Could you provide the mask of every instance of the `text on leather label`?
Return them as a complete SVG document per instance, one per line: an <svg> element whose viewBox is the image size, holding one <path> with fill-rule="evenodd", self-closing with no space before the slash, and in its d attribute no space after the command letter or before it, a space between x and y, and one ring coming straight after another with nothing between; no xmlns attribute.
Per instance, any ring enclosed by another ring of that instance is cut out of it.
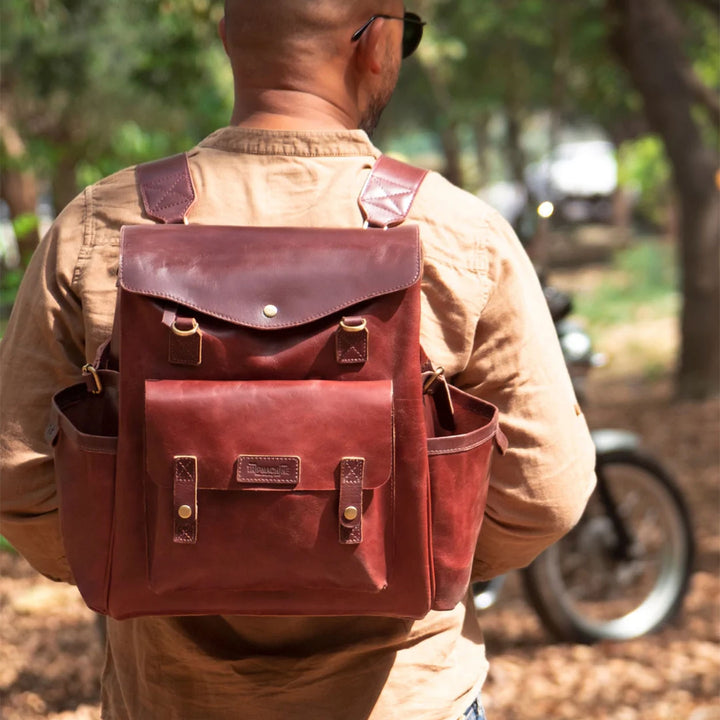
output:
<svg viewBox="0 0 720 720"><path fill-rule="evenodd" d="M258 485L295 486L300 480L300 458L296 456L270 456L240 455L237 460L237 482L247 484Z"/></svg>

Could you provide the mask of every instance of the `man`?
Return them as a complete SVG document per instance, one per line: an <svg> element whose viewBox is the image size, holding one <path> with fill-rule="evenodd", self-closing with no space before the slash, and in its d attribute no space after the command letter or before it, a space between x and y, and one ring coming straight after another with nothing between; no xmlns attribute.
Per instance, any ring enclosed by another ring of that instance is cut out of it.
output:
<svg viewBox="0 0 720 720"><path fill-rule="evenodd" d="M439 720L482 716L476 700L488 668L471 602L415 622L389 618L264 618L240 617L148 618L108 622L107 662L103 673L103 718L111 719L180 718L184 720L248 719ZM217 131L188 154L198 198L188 220L199 224L358 227L362 222L356 200L378 151L367 139L396 83L403 50L411 52L422 27L413 17L405 21L400 0L275 0L271 3L228 0L220 31L234 73L236 98L231 127ZM474 578L486 579L526 564L577 521L593 486L593 451L585 423L577 407L537 279L515 236L499 216L476 199L430 173L417 195L408 220L419 225L424 249L422 344L430 356L462 387L498 405L512 449L495 463L484 526L475 557ZM60 536L51 451L43 439L50 397L56 390L77 381L79 370L112 330L120 226L151 222L142 212L133 170L127 169L87 189L63 211L36 252L22 287L2 347L2 531L41 573L59 580L71 580Z"/></svg>

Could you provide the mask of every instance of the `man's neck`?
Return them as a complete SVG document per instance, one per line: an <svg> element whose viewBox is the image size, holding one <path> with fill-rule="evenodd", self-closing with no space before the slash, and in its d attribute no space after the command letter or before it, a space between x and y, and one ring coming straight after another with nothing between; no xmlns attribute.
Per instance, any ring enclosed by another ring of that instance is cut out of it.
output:
<svg viewBox="0 0 720 720"><path fill-rule="evenodd" d="M275 130L328 130L357 129L358 119L339 105L332 103L317 95L295 90L244 90L236 93L236 100L231 123L241 127Z"/></svg>

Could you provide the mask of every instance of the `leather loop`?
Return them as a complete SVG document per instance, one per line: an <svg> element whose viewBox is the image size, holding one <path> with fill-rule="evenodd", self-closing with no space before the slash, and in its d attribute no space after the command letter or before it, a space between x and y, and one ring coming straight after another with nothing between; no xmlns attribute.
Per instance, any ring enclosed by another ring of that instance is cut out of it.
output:
<svg viewBox="0 0 720 720"><path fill-rule="evenodd" d="M197 458L193 456L174 456L173 461L173 491L174 533L173 542L181 544L195 544L197 540Z"/></svg>
<svg viewBox="0 0 720 720"><path fill-rule="evenodd" d="M110 335L98 348L92 364L97 370L109 368L110 352L110 345L112 338Z"/></svg>
<svg viewBox="0 0 720 720"><path fill-rule="evenodd" d="M404 163L381 154L376 161L361 193L358 201L367 225L374 227L390 227L400 224L405 220L419 188L428 171Z"/></svg>
<svg viewBox="0 0 720 720"><path fill-rule="evenodd" d="M369 333L366 319L359 317L343 317L341 322L336 332L336 359L339 364L363 364L367 362L368 356L368 345Z"/></svg>
<svg viewBox="0 0 720 720"><path fill-rule="evenodd" d="M146 214L152 219L168 224L184 222L186 215L196 198L186 154L183 153L156 161L136 166L136 176Z"/></svg>
<svg viewBox="0 0 720 720"><path fill-rule="evenodd" d="M339 520L339 540L341 544L359 544L362 540L362 499L364 466L365 462L364 458L344 457L340 463Z"/></svg>
<svg viewBox="0 0 720 720"><path fill-rule="evenodd" d="M197 366L202 363L202 332L194 318L176 316L170 326L169 338L168 359L172 365ZM166 320L164 315L163 322Z"/></svg>

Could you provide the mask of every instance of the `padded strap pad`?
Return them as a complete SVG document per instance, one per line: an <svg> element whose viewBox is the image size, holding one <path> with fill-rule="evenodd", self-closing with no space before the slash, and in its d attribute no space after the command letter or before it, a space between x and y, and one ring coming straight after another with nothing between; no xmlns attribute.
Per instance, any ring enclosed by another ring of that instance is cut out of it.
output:
<svg viewBox="0 0 720 720"><path fill-rule="evenodd" d="M196 198L188 164L187 155L183 153L156 161L138 165L136 169L136 177L145 211L149 217L163 223L182 223L186 215Z"/></svg>
<svg viewBox="0 0 720 720"><path fill-rule="evenodd" d="M359 204L368 225L374 227L390 227L400 224L405 220L421 184L428 171L409 165L381 154L376 162L359 197Z"/></svg>

